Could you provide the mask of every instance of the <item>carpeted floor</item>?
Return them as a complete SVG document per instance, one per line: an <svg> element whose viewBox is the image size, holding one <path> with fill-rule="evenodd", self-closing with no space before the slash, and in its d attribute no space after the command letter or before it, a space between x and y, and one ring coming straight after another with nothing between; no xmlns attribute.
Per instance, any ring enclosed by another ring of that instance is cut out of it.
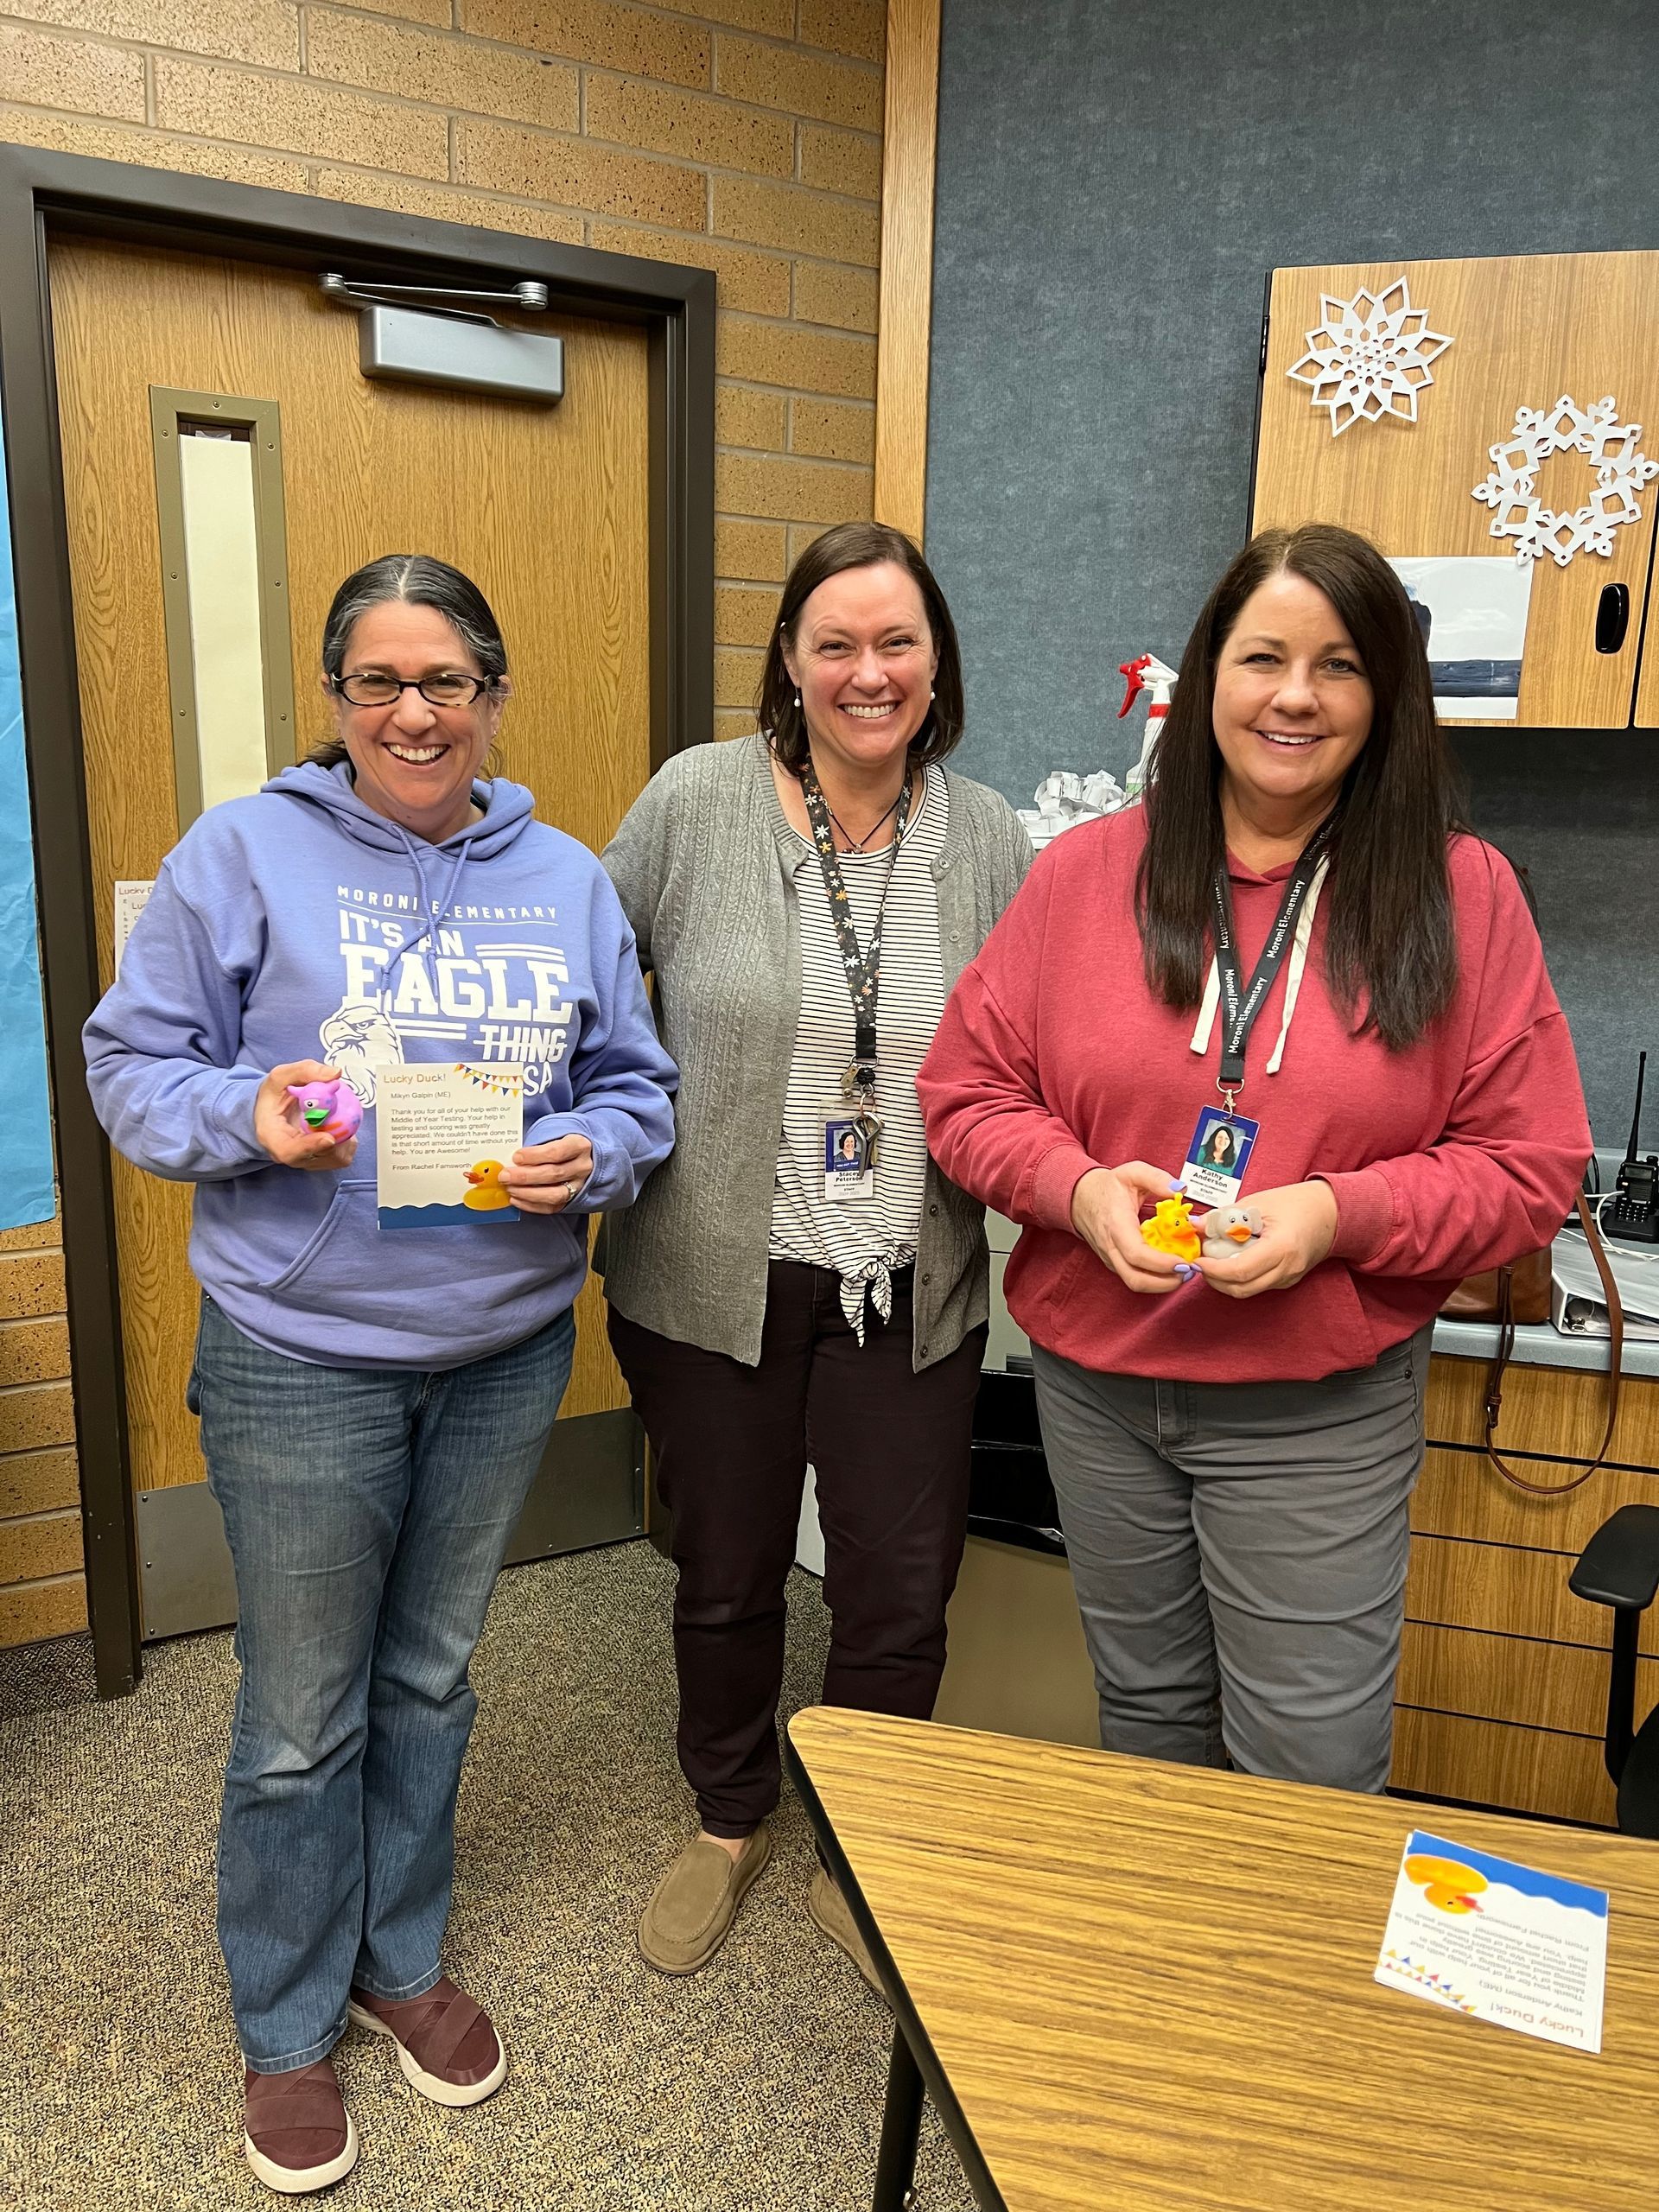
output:
<svg viewBox="0 0 1659 2212"><path fill-rule="evenodd" d="M777 1823L778 1853L715 1961L698 1976L669 1980L640 1963L632 1937L639 1902L690 1826L690 1806L673 1760L669 1567L644 1542L513 1570L502 1580L474 1672L482 1705L461 1796L457 1891L447 1963L505 2029L513 2069L499 2095L471 2113L444 2113L406 2088L386 2042L347 2031L340 2070L363 2142L358 2170L323 2201L368 2212L861 2212L869 2199L890 2031L889 2015L806 1916L812 1845L798 1802L788 1794ZM239 2065L213 1920L213 1826L235 1674L227 1633L152 1647L139 1693L106 1706L90 1700L78 1641L0 1661L0 2204L35 2212L213 2212L277 2202L251 2177L240 2154ZM786 1711L811 1700L821 1672L827 1624L816 1582L794 1575ZM971 2194L931 2112L918 2176L920 2212L970 2212Z"/></svg>

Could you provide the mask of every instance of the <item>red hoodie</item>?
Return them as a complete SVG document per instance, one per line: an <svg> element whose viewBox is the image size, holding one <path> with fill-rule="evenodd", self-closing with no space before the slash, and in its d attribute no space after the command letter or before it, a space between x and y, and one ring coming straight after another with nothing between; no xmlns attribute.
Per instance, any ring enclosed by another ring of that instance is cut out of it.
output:
<svg viewBox="0 0 1659 2212"><path fill-rule="evenodd" d="M1280 1071L1263 1073L1280 1027L1287 970L1281 968L1249 1039L1239 1111L1261 1122L1241 1196L1318 1177L1333 1189L1340 1217L1331 1255L1294 1287L1226 1301L1199 1281L1162 1297L1129 1292L1071 1228L1071 1195L1090 1169L1139 1159L1179 1175L1200 1108L1218 1103L1219 1019L1204 1058L1189 1049L1196 1015L1155 1001L1147 988L1133 899L1145 817L1139 807L1065 833L1048 848L954 991L917 1081L932 1154L955 1182L1025 1227L1005 1276L1009 1312L1037 1344L1094 1370L1200 1382L1311 1378L1365 1365L1428 1321L1458 1280L1548 1244L1570 1208L1592 1146L1573 1050L1518 882L1503 856L1471 836L1452 840L1449 864L1460 978L1452 1006L1414 1046L1395 1054L1374 1034L1357 1035L1331 999L1323 958L1328 905L1320 906ZM1289 867L1259 874L1229 859L1241 969L1249 976L1276 914Z"/></svg>

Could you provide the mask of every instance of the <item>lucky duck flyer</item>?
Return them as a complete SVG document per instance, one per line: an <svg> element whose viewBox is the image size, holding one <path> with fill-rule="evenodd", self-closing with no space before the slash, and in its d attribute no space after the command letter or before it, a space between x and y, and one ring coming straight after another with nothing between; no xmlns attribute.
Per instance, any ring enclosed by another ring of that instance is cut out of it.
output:
<svg viewBox="0 0 1659 2212"><path fill-rule="evenodd" d="M376 1092L378 1204L381 1229L518 1222L521 1217L499 1181L500 1172L524 1141L523 1072L517 1067L467 1064L413 1063L378 1068Z"/></svg>
<svg viewBox="0 0 1659 2212"><path fill-rule="evenodd" d="M1413 1832L1405 1845L1375 1978L1379 1982L1496 2024L1588 2052L1599 2052L1606 1960L1609 1893L1421 1832Z"/></svg>

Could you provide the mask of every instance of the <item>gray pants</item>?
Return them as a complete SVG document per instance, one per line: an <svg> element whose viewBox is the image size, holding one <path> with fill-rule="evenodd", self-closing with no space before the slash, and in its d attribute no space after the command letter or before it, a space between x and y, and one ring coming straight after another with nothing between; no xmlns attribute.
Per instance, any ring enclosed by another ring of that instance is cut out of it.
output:
<svg viewBox="0 0 1659 2212"><path fill-rule="evenodd" d="M1377 1793L1388 1779L1409 1541L1408 1505L1424 1454L1423 1404L1431 1332L1427 1329L1365 1368L1311 1382L1201 1385L1098 1373L1034 1347L1037 1397L1044 1439L1100 1699L1102 1740L1107 1749L1188 1764L1225 1764L1271 1777Z"/></svg>

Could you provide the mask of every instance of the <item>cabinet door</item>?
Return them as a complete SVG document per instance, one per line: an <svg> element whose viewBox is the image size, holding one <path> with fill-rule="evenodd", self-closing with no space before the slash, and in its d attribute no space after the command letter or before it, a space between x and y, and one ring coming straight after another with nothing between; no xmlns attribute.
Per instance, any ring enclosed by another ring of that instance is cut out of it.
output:
<svg viewBox="0 0 1659 2212"><path fill-rule="evenodd" d="M1513 541L1491 535L1495 512L1471 495L1492 469L1489 448L1508 442L1519 408L1548 410L1564 395L1585 409L1611 395L1619 423L1643 425L1648 454L1659 459L1659 252L1546 256L1277 270L1273 276L1252 527L1329 520L1363 532L1390 556L1513 556ZM1659 480L1637 493L1641 518L1614 529L1610 557L1580 550L1563 569L1548 556L1535 563L1516 721L1522 728L1624 728L1631 724ZM1335 435L1331 414L1314 406L1308 385L1288 376L1325 317L1323 299L1348 302L1363 288L1376 296L1402 278L1430 330L1452 341L1431 364L1432 384L1418 394L1417 419L1357 420ZM1581 506L1597 488L1594 467L1583 453L1552 454L1537 470L1536 496L1560 512ZM1597 617L1605 588L1622 584L1629 593L1629 621L1618 651L1597 651ZM1643 722L1659 721L1659 675L1647 687Z"/></svg>

